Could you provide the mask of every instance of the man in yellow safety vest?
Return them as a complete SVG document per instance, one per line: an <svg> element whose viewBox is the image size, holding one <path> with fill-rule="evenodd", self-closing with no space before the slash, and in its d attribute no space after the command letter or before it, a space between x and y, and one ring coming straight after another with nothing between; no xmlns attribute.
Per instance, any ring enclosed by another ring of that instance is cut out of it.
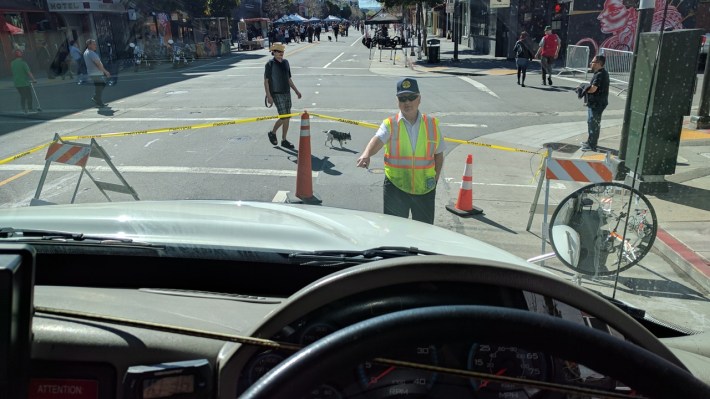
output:
<svg viewBox="0 0 710 399"><path fill-rule="evenodd" d="M357 160L357 167L369 168L371 157L384 147L385 180L383 193L384 201L384 213L407 218L411 210L412 219L433 224L434 218L436 186L443 166L445 145L443 136L440 131L438 119L419 112L421 98L417 81L411 78L406 78L398 81L396 94L398 99L399 113L384 120L375 135L370 141L362 154Z"/></svg>

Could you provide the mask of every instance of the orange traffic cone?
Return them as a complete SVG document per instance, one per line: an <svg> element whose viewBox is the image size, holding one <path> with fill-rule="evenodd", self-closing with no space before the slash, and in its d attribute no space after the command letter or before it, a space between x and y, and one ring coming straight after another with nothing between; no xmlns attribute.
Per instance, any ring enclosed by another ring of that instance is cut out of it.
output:
<svg viewBox="0 0 710 399"><path fill-rule="evenodd" d="M455 206L446 205L446 209L455 214L461 217L471 217L475 215L483 213L482 209L473 206L472 177L472 162L473 158L471 153L467 158L461 186Z"/></svg>
<svg viewBox="0 0 710 399"><path fill-rule="evenodd" d="M311 150L310 128L309 113L303 112L301 121L298 160L296 190L296 197L300 199L303 203L310 204L321 204L323 201L314 195L312 185L312 173Z"/></svg>

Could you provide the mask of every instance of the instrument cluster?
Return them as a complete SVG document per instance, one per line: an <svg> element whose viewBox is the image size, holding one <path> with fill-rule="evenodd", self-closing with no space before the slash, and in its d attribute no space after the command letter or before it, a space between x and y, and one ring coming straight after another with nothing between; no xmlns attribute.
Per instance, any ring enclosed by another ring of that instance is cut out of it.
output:
<svg viewBox="0 0 710 399"><path fill-rule="evenodd" d="M554 358L542 352L531 351L521 347L469 341L465 342L420 342L415 345L395 345L376 360L368 361L343 370L333 379L324 381L310 392L308 398L381 398L404 397L448 398L457 397L490 398L554 398L577 397L573 394L564 392L565 385L590 388L608 392L623 388L610 378L581 365ZM304 347L354 322L394 310L423 304L409 302L408 297L389 294L375 298L369 297L365 302L334 303L285 327L271 339L294 344ZM250 358L240 375L239 392L243 391L274 367L292 354L287 351L269 349L260 351ZM500 294L492 297L509 306L522 306L531 311L546 310L550 302L533 294L526 293L519 297ZM567 317L575 315L585 320L581 313L570 308L560 312ZM394 359L397 365L383 360ZM528 384L520 384L518 380L526 380Z"/></svg>

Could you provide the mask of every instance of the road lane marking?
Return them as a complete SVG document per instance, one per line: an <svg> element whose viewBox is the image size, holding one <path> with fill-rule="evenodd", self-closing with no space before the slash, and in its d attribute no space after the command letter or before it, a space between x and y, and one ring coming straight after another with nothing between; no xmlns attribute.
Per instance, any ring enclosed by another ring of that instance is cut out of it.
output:
<svg viewBox="0 0 710 399"><path fill-rule="evenodd" d="M537 185L515 184L492 183L476 182L472 182L473 185L490 186L508 187L525 188L530 188L534 189L537 188ZM567 187L562 183L554 182L550 182L550 189L566 189ZM462 181L454 181L454 178L445 178L445 182L456 185L461 185Z"/></svg>
<svg viewBox="0 0 710 399"><path fill-rule="evenodd" d="M144 148L147 148L148 147L155 142L159 141L161 139L155 139L151 141L150 141L144 145Z"/></svg>
<svg viewBox="0 0 710 399"><path fill-rule="evenodd" d="M344 55L344 52L341 52L338 56L333 59L330 63L326 64L323 68L324 69L328 68L331 64L338 60L338 58L339 58Z"/></svg>
<svg viewBox="0 0 710 399"><path fill-rule="evenodd" d="M497 98L501 98L500 97L488 88L488 87L481 83L469 78L469 77L460 76L459 79L463 80L477 88L479 90L483 92L491 95Z"/></svg>
<svg viewBox="0 0 710 399"><path fill-rule="evenodd" d="M196 174L246 175L282 177L295 177L298 173L294 170L283 170L236 168L193 167L161 166L117 166L120 172L137 173L173 173ZM8 165L0 165L0 171L13 171L22 170L28 173L31 171L42 171L45 165L19 164L16 165L10 164ZM53 172L77 172L81 170L78 167L69 165L53 164L48 171ZM113 172L108 166L88 166L85 168L91 172ZM319 176L319 172L313 171L311 176L315 178Z"/></svg>
<svg viewBox="0 0 710 399"><path fill-rule="evenodd" d="M28 169L9 178L2 181L0 181L0 186L3 186L9 183L26 175L32 172L33 171Z"/></svg>

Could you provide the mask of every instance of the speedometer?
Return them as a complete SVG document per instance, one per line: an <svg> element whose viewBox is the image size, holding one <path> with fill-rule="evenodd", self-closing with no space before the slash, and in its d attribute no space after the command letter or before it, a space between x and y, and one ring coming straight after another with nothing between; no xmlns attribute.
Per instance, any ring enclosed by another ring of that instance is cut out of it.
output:
<svg viewBox="0 0 710 399"><path fill-rule="evenodd" d="M437 376L435 372L410 368L378 364L371 362L367 362L358 366L358 373L361 387L366 393L367 397L378 398L401 396L410 396L425 395L435 383ZM388 357L398 360L431 365L438 365L438 360L435 346L423 345L409 348L399 348L389 353Z"/></svg>
<svg viewBox="0 0 710 399"><path fill-rule="evenodd" d="M480 344L473 344L470 348L468 355L467 367L470 371L530 380L548 380L548 363L544 354L539 352L530 352L514 346L504 346ZM540 390L507 382L498 382L482 379L470 379L472 386L481 398L498 398L503 397L513 399L521 399L530 397Z"/></svg>

